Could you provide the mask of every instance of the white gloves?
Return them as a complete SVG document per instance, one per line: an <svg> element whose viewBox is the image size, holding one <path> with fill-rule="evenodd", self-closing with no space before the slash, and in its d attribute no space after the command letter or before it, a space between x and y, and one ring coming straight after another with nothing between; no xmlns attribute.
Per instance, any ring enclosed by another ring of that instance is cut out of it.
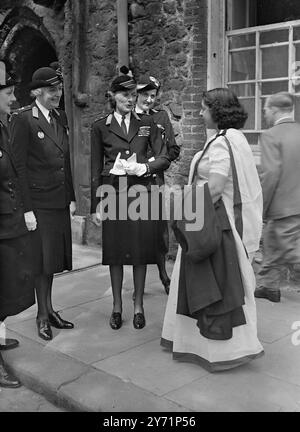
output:
<svg viewBox="0 0 300 432"><path fill-rule="evenodd" d="M33 211L29 211L29 212L24 213L25 223L28 230L29 231L34 231L37 227L37 222L34 214Z"/></svg>
<svg viewBox="0 0 300 432"><path fill-rule="evenodd" d="M146 165L141 163L137 163L136 160L136 155L134 152L131 157L126 160L124 159L120 159L120 157L121 153L118 153L118 154L113 167L110 171L111 174L120 175L126 175L124 174L132 175L141 176L146 173L147 169Z"/></svg>
<svg viewBox="0 0 300 432"><path fill-rule="evenodd" d="M147 169L146 164L139 163L135 162L131 162L125 166L126 171L128 175L135 175L139 177L146 173Z"/></svg>

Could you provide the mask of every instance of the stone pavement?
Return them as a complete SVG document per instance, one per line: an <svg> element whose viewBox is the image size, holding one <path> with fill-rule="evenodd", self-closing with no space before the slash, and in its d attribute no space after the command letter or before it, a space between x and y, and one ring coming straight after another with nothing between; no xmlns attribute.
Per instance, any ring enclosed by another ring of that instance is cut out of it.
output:
<svg viewBox="0 0 300 432"><path fill-rule="evenodd" d="M265 411L300 411L300 335L295 334L297 320L300 328L300 285L283 285L282 303L273 303L262 299L257 300L259 337L265 347L265 356L234 370L213 374L208 373L198 365L173 361L170 354L159 345L164 312L167 299L159 280L156 266L149 266L146 284L145 305L146 327L142 330L134 330L132 323L133 314L132 293L132 276L130 267L125 267L124 284L123 327L117 332L108 327L112 306L112 301L108 268L100 266L100 250L76 245L74 259L75 267L91 266L85 269L56 276L54 284L54 298L55 308L62 313L63 317L76 323L73 330L54 330L54 339L48 344L37 336L35 322L36 306L31 308L18 316L7 319L8 334L19 339L20 347L2 354L8 365L27 387L43 394L49 400L70 411L123 412L142 411L146 412ZM173 262L168 262L168 267L170 274Z"/></svg>
<svg viewBox="0 0 300 432"><path fill-rule="evenodd" d="M27 388L23 386L16 389L0 388L0 415L4 412L65 412L65 410L54 405L48 401L40 394L38 394Z"/></svg>

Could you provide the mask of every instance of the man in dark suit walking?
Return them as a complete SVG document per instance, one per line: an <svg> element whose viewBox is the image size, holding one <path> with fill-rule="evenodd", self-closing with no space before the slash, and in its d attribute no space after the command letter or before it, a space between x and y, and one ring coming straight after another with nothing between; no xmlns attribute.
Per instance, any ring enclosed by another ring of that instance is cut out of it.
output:
<svg viewBox="0 0 300 432"><path fill-rule="evenodd" d="M266 101L264 109L265 117L271 128L263 133L261 137L261 150L262 184L264 203L264 218L267 222L265 227L263 241L263 262L258 274L258 287L255 292L255 297L264 298L274 302L280 302L280 281L283 265L293 271L300 265L300 190L299 183L300 161L300 124L293 120L294 99L292 95L286 92L271 95Z"/></svg>
<svg viewBox="0 0 300 432"><path fill-rule="evenodd" d="M37 230L32 233L36 279L35 285L38 305L37 321L38 335L46 340L52 340L52 331L50 325L60 329L73 329L73 324L62 319L52 306L52 286L54 273L72 269L72 251L70 214L74 214L76 209L72 178L68 137L68 128L66 114L58 108L62 92L62 77L60 73L51 68L44 67L37 70L33 75L30 87L35 100L30 106L21 109L13 117L11 124L11 144L20 164L21 184L24 200L25 219L27 224L37 226Z"/></svg>

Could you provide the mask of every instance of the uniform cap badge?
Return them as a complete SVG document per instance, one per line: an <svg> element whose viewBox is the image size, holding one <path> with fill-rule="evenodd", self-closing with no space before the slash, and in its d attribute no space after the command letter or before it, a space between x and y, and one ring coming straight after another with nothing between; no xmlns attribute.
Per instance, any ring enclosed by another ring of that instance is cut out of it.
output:
<svg viewBox="0 0 300 432"><path fill-rule="evenodd" d="M43 139L45 135L44 134L42 131L39 131L38 134L38 138Z"/></svg>

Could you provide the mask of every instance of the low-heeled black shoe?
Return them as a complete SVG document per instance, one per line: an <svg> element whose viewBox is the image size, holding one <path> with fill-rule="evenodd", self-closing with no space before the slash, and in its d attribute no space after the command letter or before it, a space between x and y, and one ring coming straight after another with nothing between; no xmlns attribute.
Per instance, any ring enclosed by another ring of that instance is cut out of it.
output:
<svg viewBox="0 0 300 432"><path fill-rule="evenodd" d="M49 321L44 319L38 319L37 317L36 321L38 332L38 336L47 341L51 340L53 337L52 332Z"/></svg>
<svg viewBox="0 0 300 432"><path fill-rule="evenodd" d="M112 329L117 330L121 328L122 324L122 317L121 313L117 312L112 312L109 323Z"/></svg>
<svg viewBox="0 0 300 432"><path fill-rule="evenodd" d="M2 345L0 342L0 350L7 350L15 348L19 345L19 341L15 339L4 339L4 343Z"/></svg>
<svg viewBox="0 0 300 432"><path fill-rule="evenodd" d="M74 324L61 318L59 314L56 312L52 312L54 313L49 314L49 321L50 325L58 329L72 329L74 328Z"/></svg>
<svg viewBox="0 0 300 432"><path fill-rule="evenodd" d="M144 328L146 324L145 317L143 313L136 313L135 315L134 313L133 324L134 328L136 329L140 329Z"/></svg>
<svg viewBox="0 0 300 432"><path fill-rule="evenodd" d="M21 384L19 380L7 371L3 363L1 361L0 363L0 387L13 388L17 388L21 386Z"/></svg>

